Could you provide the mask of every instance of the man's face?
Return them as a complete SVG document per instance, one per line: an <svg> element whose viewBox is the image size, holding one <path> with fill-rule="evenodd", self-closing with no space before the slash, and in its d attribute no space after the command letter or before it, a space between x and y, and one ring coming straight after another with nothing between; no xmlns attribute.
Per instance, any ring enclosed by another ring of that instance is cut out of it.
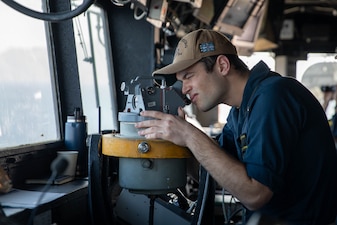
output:
<svg viewBox="0 0 337 225"><path fill-rule="evenodd" d="M177 80L182 81L182 93L189 96L192 103L200 110L205 112L208 111L222 102L223 92L225 87L223 84L223 79L220 78L219 74L216 73L216 69L214 72L207 72L204 63L199 62L184 70L177 73L176 76Z"/></svg>

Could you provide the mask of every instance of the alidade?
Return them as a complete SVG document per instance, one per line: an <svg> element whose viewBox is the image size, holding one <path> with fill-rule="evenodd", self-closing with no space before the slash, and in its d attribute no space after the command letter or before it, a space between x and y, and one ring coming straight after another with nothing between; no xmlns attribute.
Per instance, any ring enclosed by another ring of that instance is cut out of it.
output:
<svg viewBox="0 0 337 225"><path fill-rule="evenodd" d="M152 119L140 116L140 112L144 110L154 110L172 114L177 114L179 105L183 107L191 102L181 92L181 83L177 82L171 86L166 85L165 78L158 76L155 81L153 77L137 77L133 79L127 85L124 81L121 86L121 90L127 96L125 108L123 112L119 112L120 133L103 135L102 142L102 148L103 154L116 157L119 157L119 183L121 187L128 189L132 192L147 194L163 194L174 190L179 187L183 187L186 183L186 159L192 156L187 148L176 145L170 142L158 139L148 140L143 137L138 135L138 131L135 127L135 123L145 120ZM149 80L153 81L152 85L146 85L144 81Z"/></svg>

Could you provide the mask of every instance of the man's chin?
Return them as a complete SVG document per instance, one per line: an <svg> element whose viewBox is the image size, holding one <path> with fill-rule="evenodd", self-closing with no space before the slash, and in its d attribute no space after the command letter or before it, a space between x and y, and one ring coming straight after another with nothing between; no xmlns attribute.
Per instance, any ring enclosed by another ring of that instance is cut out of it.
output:
<svg viewBox="0 0 337 225"><path fill-rule="evenodd" d="M199 106L195 104L194 104L199 111L204 112L208 112L215 108L215 106L211 107L205 107Z"/></svg>

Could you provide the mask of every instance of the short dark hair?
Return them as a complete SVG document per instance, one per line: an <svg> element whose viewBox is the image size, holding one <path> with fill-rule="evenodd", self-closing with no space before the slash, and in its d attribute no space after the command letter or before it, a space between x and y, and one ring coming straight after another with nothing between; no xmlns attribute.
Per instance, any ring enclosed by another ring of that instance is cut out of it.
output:
<svg viewBox="0 0 337 225"><path fill-rule="evenodd" d="M241 72L245 72L249 71L249 69L247 65L236 55L230 54L225 54L225 55L229 60L230 64L235 67L235 69ZM210 56L202 58L199 62L203 62L205 65L207 73L208 72L212 72L218 56L220 55L216 55L214 56Z"/></svg>

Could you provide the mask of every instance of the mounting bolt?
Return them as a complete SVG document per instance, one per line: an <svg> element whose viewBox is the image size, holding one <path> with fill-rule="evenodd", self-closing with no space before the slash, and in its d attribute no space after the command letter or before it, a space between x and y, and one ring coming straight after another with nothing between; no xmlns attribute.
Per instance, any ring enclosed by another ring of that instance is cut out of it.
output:
<svg viewBox="0 0 337 225"><path fill-rule="evenodd" d="M140 143L139 143L138 147L138 151L141 153L147 153L150 149L150 145L146 142L142 142Z"/></svg>
<svg viewBox="0 0 337 225"><path fill-rule="evenodd" d="M153 165L153 162L149 159L143 159L141 162L142 167L145 169L152 169Z"/></svg>

